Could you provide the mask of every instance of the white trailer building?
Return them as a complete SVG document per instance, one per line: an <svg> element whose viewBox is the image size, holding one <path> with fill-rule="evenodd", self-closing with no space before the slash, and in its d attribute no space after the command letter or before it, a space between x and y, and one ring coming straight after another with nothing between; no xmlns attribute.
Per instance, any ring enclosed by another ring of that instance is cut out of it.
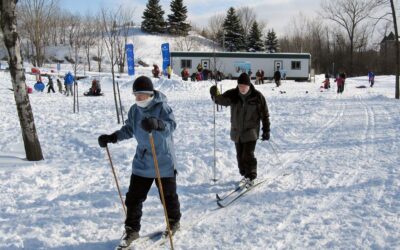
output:
<svg viewBox="0 0 400 250"><path fill-rule="evenodd" d="M227 78L236 78L243 72L247 72L251 70L253 79L258 69L263 70L265 78L272 78L276 70L280 70L282 75L286 75L286 79L298 80L302 81L309 80L310 76L311 54L307 53L272 53L250 52L171 52L171 64L173 71L179 75L183 68L188 68L190 73L191 74L197 72L197 67L200 63L203 69L207 69L211 71L218 71L223 73Z"/></svg>

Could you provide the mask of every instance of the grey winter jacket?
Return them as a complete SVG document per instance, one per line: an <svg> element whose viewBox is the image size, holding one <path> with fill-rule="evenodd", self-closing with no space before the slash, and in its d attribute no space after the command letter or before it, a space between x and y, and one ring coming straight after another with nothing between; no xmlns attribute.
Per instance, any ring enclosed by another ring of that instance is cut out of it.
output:
<svg viewBox="0 0 400 250"><path fill-rule="evenodd" d="M270 127L269 114L267 104L264 96L260 92L256 90L251 83L250 88L251 93L246 97L243 103L238 87L229 90L220 95L215 96L215 102L220 105L226 106L230 106L231 112L231 130L230 134L231 138L235 143L255 141L259 138L260 122L261 121L263 126L262 128L264 132L270 132Z"/></svg>
<svg viewBox="0 0 400 250"><path fill-rule="evenodd" d="M161 120L165 125L165 130L161 131L152 131L156 153L161 177L173 177L175 168L175 156L173 138L173 132L176 127L175 119L171 108L167 103L167 99L165 95L158 91L154 91L154 98L147 108L141 108L135 104L130 108L127 119L124 126L120 130L116 131L117 135L119 141L132 138L134 136L137 141L137 146L135 155L132 164L132 173L142 177L155 178L156 176L150 141L149 138L149 133L142 129L141 122L145 117L154 117Z"/></svg>

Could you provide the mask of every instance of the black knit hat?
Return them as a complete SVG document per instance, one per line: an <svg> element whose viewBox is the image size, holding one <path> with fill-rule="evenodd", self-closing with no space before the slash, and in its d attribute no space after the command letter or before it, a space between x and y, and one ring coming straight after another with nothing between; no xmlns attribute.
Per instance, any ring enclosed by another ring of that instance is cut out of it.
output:
<svg viewBox="0 0 400 250"><path fill-rule="evenodd" d="M239 77L237 81L239 85L240 84L249 85L250 87L251 82L250 84L250 79L248 75L246 73L242 73Z"/></svg>
<svg viewBox="0 0 400 250"><path fill-rule="evenodd" d="M134 81L133 86L133 93L136 94L136 93L153 95L154 93L153 83L152 83L151 79L145 76L140 76Z"/></svg>

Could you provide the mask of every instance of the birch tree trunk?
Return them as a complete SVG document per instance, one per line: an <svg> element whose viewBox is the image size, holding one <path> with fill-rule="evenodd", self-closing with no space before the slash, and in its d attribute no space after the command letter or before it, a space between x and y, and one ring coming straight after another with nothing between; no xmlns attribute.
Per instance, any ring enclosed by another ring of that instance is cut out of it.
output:
<svg viewBox="0 0 400 250"><path fill-rule="evenodd" d="M397 22L396 18L396 14L395 9L394 0L390 0L391 7L392 11L393 20L395 33L395 38L396 58L396 73L395 82L396 88L395 98L398 99L400 98L400 86L399 82L400 66L400 51L399 46L400 48L399 42L400 44L399 38Z"/></svg>
<svg viewBox="0 0 400 250"><path fill-rule="evenodd" d="M20 122L27 160L32 161L38 161L43 159L40 143L37 135L31 106L26 88L25 77L22 58L20 52L20 40L16 28L17 21L16 12L16 5L19 0L3 0L0 2L1 24L1 28L4 35L4 42L8 51L9 61L9 66L17 109Z"/></svg>

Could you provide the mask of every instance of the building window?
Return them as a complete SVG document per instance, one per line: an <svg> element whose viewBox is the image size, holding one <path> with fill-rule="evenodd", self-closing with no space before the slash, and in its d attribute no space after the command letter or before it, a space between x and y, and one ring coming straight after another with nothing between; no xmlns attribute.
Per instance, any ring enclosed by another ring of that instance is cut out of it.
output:
<svg viewBox="0 0 400 250"><path fill-rule="evenodd" d="M300 70L301 68L301 62L299 61L292 61L291 64L291 69L294 70Z"/></svg>
<svg viewBox="0 0 400 250"><path fill-rule="evenodd" d="M182 61L181 59L181 68L187 68L191 69L192 67L192 60L183 59Z"/></svg>

